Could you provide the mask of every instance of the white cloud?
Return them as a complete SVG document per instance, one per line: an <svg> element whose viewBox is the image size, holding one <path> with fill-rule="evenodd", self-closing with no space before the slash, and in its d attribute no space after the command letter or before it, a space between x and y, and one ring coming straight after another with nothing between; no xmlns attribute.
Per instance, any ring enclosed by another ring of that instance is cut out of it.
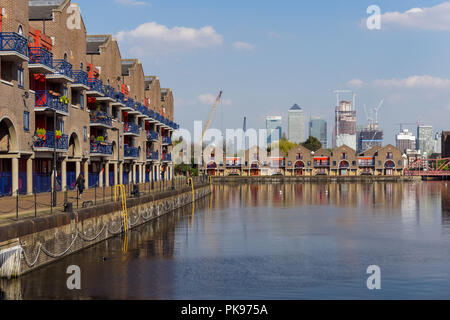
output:
<svg viewBox="0 0 450 320"><path fill-rule="evenodd" d="M417 88L440 89L445 89L450 88L450 79L435 77L428 75L416 75L405 78L383 79L379 79L374 81L370 83L366 83L360 79L353 79L347 82L347 86L359 88L365 85L369 85L381 87L410 88Z"/></svg>
<svg viewBox="0 0 450 320"><path fill-rule="evenodd" d="M419 76L415 75L407 78L401 79L374 80L374 85L381 86L395 87L402 88L433 88L437 89L448 88L450 87L450 79L435 77L429 75L425 75Z"/></svg>
<svg viewBox="0 0 450 320"><path fill-rule="evenodd" d="M198 96L198 101L203 104L212 106L215 102L217 97L214 95L210 93L205 93L207 94L202 94ZM230 99L222 99L221 102L223 105L228 106L232 104L232 100Z"/></svg>
<svg viewBox="0 0 450 320"><path fill-rule="evenodd" d="M444 2L433 7L417 8L413 8L403 12L387 12L381 16L382 27L386 25L394 25L409 28L431 30L450 31L450 2Z"/></svg>
<svg viewBox="0 0 450 320"><path fill-rule="evenodd" d="M347 82L347 86L358 88L362 87L364 84L364 82L360 79L353 79Z"/></svg>
<svg viewBox="0 0 450 320"><path fill-rule="evenodd" d="M126 47L130 48L130 53L138 55L152 55L158 52L167 52L203 48L219 46L223 43L223 36L217 33L212 26L205 26L199 29L186 27L181 27L177 26L172 28L153 22L149 22L141 25L133 30L127 31L121 31L115 36L119 42L123 43Z"/></svg>
<svg viewBox="0 0 450 320"><path fill-rule="evenodd" d="M120 4L134 6L144 6L149 5L148 3L144 1L128 0L115 0L115 2Z"/></svg>
<svg viewBox="0 0 450 320"><path fill-rule="evenodd" d="M270 31L267 33L268 37L273 38L281 38L281 35L279 33L272 31Z"/></svg>
<svg viewBox="0 0 450 320"><path fill-rule="evenodd" d="M254 46L252 44L244 42L238 41L236 42L234 42L233 47L235 50L242 51L250 51L254 49Z"/></svg>

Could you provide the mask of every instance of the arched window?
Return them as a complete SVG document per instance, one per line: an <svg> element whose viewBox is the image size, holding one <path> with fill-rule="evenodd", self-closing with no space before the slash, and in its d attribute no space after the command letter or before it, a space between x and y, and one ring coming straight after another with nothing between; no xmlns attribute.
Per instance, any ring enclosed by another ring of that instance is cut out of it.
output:
<svg viewBox="0 0 450 320"><path fill-rule="evenodd" d="M64 55L64 61L67 61L68 57L66 52Z"/></svg>
<svg viewBox="0 0 450 320"><path fill-rule="evenodd" d="M84 67L83 63L80 63L80 70L84 71Z"/></svg>
<svg viewBox="0 0 450 320"><path fill-rule="evenodd" d="M18 30L18 34L21 35L23 35L23 30L22 26L19 26Z"/></svg>

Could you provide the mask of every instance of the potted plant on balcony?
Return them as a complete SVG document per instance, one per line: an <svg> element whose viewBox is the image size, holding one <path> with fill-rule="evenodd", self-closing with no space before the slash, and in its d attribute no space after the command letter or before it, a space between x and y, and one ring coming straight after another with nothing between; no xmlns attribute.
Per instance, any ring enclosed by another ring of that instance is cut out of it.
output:
<svg viewBox="0 0 450 320"><path fill-rule="evenodd" d="M56 139L60 139L62 136L62 132L60 130L56 130L55 133L55 135Z"/></svg>
<svg viewBox="0 0 450 320"><path fill-rule="evenodd" d="M60 97L60 102L68 105L70 102L69 98L67 96L63 95L64 96Z"/></svg>
<svg viewBox="0 0 450 320"><path fill-rule="evenodd" d="M36 128L36 133L39 138L45 140L46 136L46 130L43 128L38 128L37 130Z"/></svg>

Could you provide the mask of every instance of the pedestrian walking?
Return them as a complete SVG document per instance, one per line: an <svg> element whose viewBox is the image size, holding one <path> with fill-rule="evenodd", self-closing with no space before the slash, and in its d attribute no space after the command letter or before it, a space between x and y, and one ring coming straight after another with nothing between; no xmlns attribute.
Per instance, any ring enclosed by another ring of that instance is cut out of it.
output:
<svg viewBox="0 0 450 320"><path fill-rule="evenodd" d="M81 200L82 193L84 192L85 184L85 180L83 174L84 173L80 173L76 181L76 185L78 189L79 193L79 197Z"/></svg>

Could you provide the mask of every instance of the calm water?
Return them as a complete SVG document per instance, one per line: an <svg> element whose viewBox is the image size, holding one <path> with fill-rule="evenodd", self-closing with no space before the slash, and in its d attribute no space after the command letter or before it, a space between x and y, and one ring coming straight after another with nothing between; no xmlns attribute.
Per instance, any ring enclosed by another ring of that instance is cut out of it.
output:
<svg viewBox="0 0 450 320"><path fill-rule="evenodd" d="M240 185L216 186L214 195L197 202L195 208L187 207L163 218L131 232L127 238L114 238L16 280L0 282L0 296L9 299L281 299L395 299L450 299L450 183L440 182L419 183L330 184ZM80 266L82 274L82 291L69 291L66 287L67 267L73 264ZM366 267L376 264L381 268L381 291L369 291L366 286Z"/></svg>

